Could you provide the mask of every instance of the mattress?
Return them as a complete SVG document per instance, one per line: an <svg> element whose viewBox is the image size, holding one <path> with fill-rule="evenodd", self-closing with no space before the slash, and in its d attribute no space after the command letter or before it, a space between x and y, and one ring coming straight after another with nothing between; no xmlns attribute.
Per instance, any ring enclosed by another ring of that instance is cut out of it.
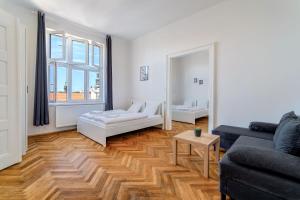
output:
<svg viewBox="0 0 300 200"><path fill-rule="evenodd" d="M109 124L103 123L103 122L88 118L83 116L79 117L79 120L92 124L99 127L107 129L112 128L119 128L123 126L132 126L134 125L146 123L150 121L155 121L163 119L161 115L152 115L150 116L145 117L147 118L143 118L132 120L115 123L111 123Z"/></svg>

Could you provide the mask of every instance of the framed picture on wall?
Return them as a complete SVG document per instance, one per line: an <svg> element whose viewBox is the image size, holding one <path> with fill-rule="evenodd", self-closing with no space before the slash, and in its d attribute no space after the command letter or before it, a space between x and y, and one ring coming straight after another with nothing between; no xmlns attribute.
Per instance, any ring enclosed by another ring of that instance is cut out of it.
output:
<svg viewBox="0 0 300 200"><path fill-rule="evenodd" d="M147 81L149 78L149 66L141 66L140 69L140 81Z"/></svg>

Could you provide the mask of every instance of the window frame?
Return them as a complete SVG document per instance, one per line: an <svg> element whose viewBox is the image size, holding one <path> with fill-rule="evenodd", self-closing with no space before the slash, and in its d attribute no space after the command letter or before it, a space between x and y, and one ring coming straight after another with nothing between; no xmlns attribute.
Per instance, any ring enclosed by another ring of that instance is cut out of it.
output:
<svg viewBox="0 0 300 200"><path fill-rule="evenodd" d="M88 72L91 71L97 72L102 75L102 79L100 85L100 94L99 99L90 99L88 94L87 96L87 102L91 102L92 103L98 101L105 103L105 96L106 94L104 90L104 85L106 76L105 75L105 70L104 66L105 58L105 45L101 43L92 41L89 45L93 46L92 47L92 65L88 65L87 77L87 85L89 85L89 74ZM94 46L95 46L99 47L101 52L102 52L102 56L100 53L99 61L99 65L94 65Z"/></svg>
<svg viewBox="0 0 300 200"><path fill-rule="evenodd" d="M70 87L69 85L70 90L69 95L70 95L69 100L70 104L71 103L86 102L87 97L86 88L87 87L86 82L86 73L87 73L86 69L83 69L85 68L77 65L71 64L69 66L69 81L70 79L69 83ZM73 78L72 71L74 70L78 70L83 71L84 75L84 99L82 100L73 100L72 97L73 89L72 91L73 87L73 83L72 85Z"/></svg>
<svg viewBox="0 0 300 200"><path fill-rule="evenodd" d="M69 43L69 47L68 49L70 50L69 55L69 63L76 65L88 65L89 63L88 64L89 54L89 46L88 46L89 44L87 40L80 39L73 37L68 37L70 38ZM73 59L73 44L72 46L73 41L81 42L85 44L85 61L84 63L78 62L74 62Z"/></svg>
<svg viewBox="0 0 300 200"><path fill-rule="evenodd" d="M55 61L54 63L55 69L55 88L54 86L55 90L55 102L53 103L60 103L60 104L64 103L68 103L69 97L70 85L69 68L68 64L64 62L59 62ZM66 78L67 86L66 91L67 89L66 96L66 101L58 101L57 98L57 70L58 64L63 65L59 67L63 67L66 68ZM51 61L50 63L52 63Z"/></svg>
<svg viewBox="0 0 300 200"><path fill-rule="evenodd" d="M48 53L47 51L47 58L50 62L53 61L65 61L66 59L67 51L66 53L67 41L66 41L67 39L64 31L46 31L47 33L47 42L46 44ZM61 58L52 58L51 55L51 35L62 35L63 42L62 46L63 50L63 57Z"/></svg>
<svg viewBox="0 0 300 200"><path fill-rule="evenodd" d="M57 84L56 82L57 78L56 73L57 69L56 71L56 63L54 62L48 62L47 69L47 80L48 96L47 94L49 103L55 103L56 101L56 88ZM49 79L50 71L50 65L53 64L54 70L53 68L54 72L54 78L53 76L54 82L54 93L53 97L54 95L54 100L51 100L49 97L51 92L50 91L50 77Z"/></svg>
<svg viewBox="0 0 300 200"><path fill-rule="evenodd" d="M105 78L104 73L104 67L105 49L105 45L99 42L78 38L76 36L72 36L68 34L63 31L51 31L47 30L47 56L47 70L48 74L47 77L48 95L49 105L87 104L99 104L104 103L105 96L104 87ZM84 74L84 100L73 100L72 97L72 69L83 70ZM67 70L67 97L66 101L57 101L57 68L58 64L62 64ZM50 36L52 34L61 34L63 38L63 50L64 58L54 59L50 58L51 45ZM100 81L100 91L98 99L90 99L89 94L89 87L88 89L89 81L89 71L99 73ZM73 52L72 41L77 41L84 42L86 46L85 51L86 52L85 59L85 63L73 62ZM49 97L50 93L50 81L49 77L50 71L50 64L54 64L54 100L51 101ZM94 65L94 46L100 47L99 61L99 65ZM89 45L92 45L92 61L91 65L89 65Z"/></svg>
<svg viewBox="0 0 300 200"><path fill-rule="evenodd" d="M103 102L103 101L104 91L103 94L102 96L101 93L101 92L100 93L99 99L91 99L89 96L89 87L90 77L89 72L95 72L101 74L99 73L104 73L99 70L101 69L96 70L92 69L89 70L87 70L87 75L86 73L87 78L86 81L87 85L86 90L87 88L87 102L94 102L99 101ZM103 86L103 83L102 83L100 85L100 92L101 90L102 92L104 88ZM103 79L102 77L102 81L103 82L104 77Z"/></svg>
<svg viewBox="0 0 300 200"><path fill-rule="evenodd" d="M92 65L90 65L96 67L94 68L99 68L103 67L103 58L102 56L102 62L101 61L101 52L102 50L102 55L103 57L104 56L104 47L103 45L96 42L93 42L89 45L92 45ZM99 53L99 65L95 65L94 60L94 46L99 47L100 51L99 49L100 52Z"/></svg>

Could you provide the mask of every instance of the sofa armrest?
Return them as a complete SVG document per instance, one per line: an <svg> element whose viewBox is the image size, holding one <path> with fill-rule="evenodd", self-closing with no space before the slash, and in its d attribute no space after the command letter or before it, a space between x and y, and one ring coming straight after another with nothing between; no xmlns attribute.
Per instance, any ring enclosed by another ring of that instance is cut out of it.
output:
<svg viewBox="0 0 300 200"><path fill-rule="evenodd" d="M263 132L272 133L274 134L278 126L278 124L271 123L261 122L251 122L249 126L249 129L253 131L259 132Z"/></svg>
<svg viewBox="0 0 300 200"><path fill-rule="evenodd" d="M246 146L236 145L228 153L228 158L233 162L242 165L254 168L258 170L266 171L271 172L285 176L291 178L300 180L300 172L299 168L300 164L300 159L299 157L284 153L271 149L254 147L250 146Z"/></svg>

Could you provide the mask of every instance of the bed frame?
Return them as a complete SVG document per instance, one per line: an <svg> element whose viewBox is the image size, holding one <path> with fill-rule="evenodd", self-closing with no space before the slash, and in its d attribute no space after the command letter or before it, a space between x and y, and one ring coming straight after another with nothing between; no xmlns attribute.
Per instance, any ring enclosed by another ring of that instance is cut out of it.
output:
<svg viewBox="0 0 300 200"><path fill-rule="evenodd" d="M78 119L77 126L77 131L91 139L101 144L105 147L106 147L106 138L112 136L137 130L138 130L154 126L162 125L162 130L164 127L164 103L160 103L157 113L161 117L148 118L145 122L145 119L142 119L143 123L137 123L129 125L123 124L125 123L119 125L121 126L106 127L102 127L96 123L89 120L81 117ZM141 120L139 119L135 121L139 122ZM134 121L133 119L131 122Z"/></svg>
<svg viewBox="0 0 300 200"><path fill-rule="evenodd" d="M208 115L208 110L191 111L183 110L178 110L174 109L173 111L172 109L172 120L182 122L188 123L195 124L196 119L203 117L207 117Z"/></svg>

